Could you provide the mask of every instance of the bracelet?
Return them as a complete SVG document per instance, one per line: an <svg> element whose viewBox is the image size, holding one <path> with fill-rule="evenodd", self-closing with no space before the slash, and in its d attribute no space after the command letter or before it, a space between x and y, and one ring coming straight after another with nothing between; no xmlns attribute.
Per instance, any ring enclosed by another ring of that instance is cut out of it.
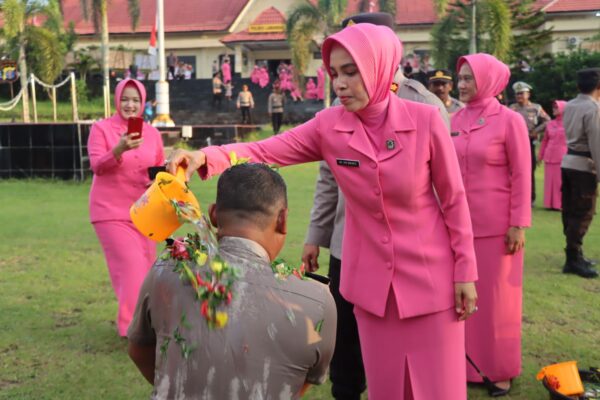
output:
<svg viewBox="0 0 600 400"><path fill-rule="evenodd" d="M521 230L523 230L527 228L524 226L512 226L510 227L515 228Z"/></svg>

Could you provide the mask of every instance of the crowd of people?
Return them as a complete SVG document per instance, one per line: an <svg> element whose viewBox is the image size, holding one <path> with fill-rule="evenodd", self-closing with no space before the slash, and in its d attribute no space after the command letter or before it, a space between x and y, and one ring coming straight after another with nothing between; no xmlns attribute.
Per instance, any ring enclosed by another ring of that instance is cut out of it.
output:
<svg viewBox="0 0 600 400"><path fill-rule="evenodd" d="M552 119L529 98L534 87L522 81L512 85L517 102L507 107L498 100L511 78L508 66L488 53L460 56L454 73L445 69L430 70L426 86L407 77L402 65L402 45L392 28L392 15L372 12L345 19L339 32L326 38L322 46L323 72L330 75L337 98L333 105L303 124L263 141L207 147L196 151L175 150L165 164L170 173L185 165L187 180L197 173L203 180L219 174L216 203L208 208L225 260L241 269L230 311L231 323L221 329L209 329L197 309L188 322L200 347L189 355L160 341L177 328L183 310L192 309L193 298L170 261L160 260L150 269L155 257L153 244L136 231L125 212L150 183L145 169L164 164L159 132L143 124L143 137L125 133L129 116L141 116L145 98L144 86L131 78L120 82L115 92L116 115L93 126L88 145L94 178L90 195L90 216L104 253L119 306L118 332L129 339L129 354L154 389L153 398L300 398L310 385L324 382L328 366L334 399L359 399L366 389L369 399L467 399L467 382L484 383L491 397L508 395L513 380L521 374L521 333L525 231L530 227L535 188L533 172L538 162L545 162L544 207L561 212L566 244L563 272L593 279L599 275L582 251L583 240L595 212L598 175L595 167L600 161L600 67L577 71L578 97L568 102L556 98ZM322 247L330 248L328 287L319 282L293 278L278 282L270 266L281 250L287 231L288 208L285 181L266 165L285 166L321 160L302 261L309 274L319 269L318 256ZM280 74L267 103L275 133L279 132L286 98ZM222 67L213 76L213 105L217 108L231 78ZM245 122L251 123L252 94L245 84L235 100ZM251 163L232 166L231 153ZM459 97L450 96L456 79ZM534 147L542 135L539 155Z"/></svg>

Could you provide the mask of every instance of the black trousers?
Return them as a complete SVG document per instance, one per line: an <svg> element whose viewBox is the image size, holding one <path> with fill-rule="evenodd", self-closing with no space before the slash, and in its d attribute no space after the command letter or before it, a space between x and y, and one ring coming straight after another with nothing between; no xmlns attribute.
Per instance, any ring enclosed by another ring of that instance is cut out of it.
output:
<svg viewBox="0 0 600 400"><path fill-rule="evenodd" d="M537 166L536 159L537 161L536 151L535 140L530 138L531 160L531 199L532 205L536 198L535 179L535 171Z"/></svg>
<svg viewBox="0 0 600 400"><path fill-rule="evenodd" d="M596 210L597 188L596 175L588 172L579 171L571 169L561 168L562 182L562 212L563 232L566 238L566 250L581 250L583 243L583 239L591 223Z"/></svg>
<svg viewBox="0 0 600 400"><path fill-rule="evenodd" d="M213 93L213 95L212 104L213 108L221 108L222 100L222 93Z"/></svg>
<svg viewBox="0 0 600 400"><path fill-rule="evenodd" d="M339 291L341 267L341 260L331 256L329 265L330 291L335 300L337 311L337 321L336 344L330 367L330 378L332 382L332 394L335 399L342 400L359 400L361 394L366 388L366 381L360 346L357 324L353 311L354 306L343 298Z"/></svg>
<svg viewBox="0 0 600 400"><path fill-rule="evenodd" d="M251 124L252 122L250 111L250 107L248 106L241 106L240 108L242 116L242 123L246 123Z"/></svg>
<svg viewBox="0 0 600 400"><path fill-rule="evenodd" d="M283 113L279 112L273 112L271 115L272 125L274 134L278 134L282 123L282 119Z"/></svg>

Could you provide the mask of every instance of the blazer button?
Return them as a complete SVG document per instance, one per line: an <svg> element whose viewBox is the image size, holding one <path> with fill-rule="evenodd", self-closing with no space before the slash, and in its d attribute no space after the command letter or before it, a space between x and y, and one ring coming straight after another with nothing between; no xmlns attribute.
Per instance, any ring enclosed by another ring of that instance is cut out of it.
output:
<svg viewBox="0 0 600 400"><path fill-rule="evenodd" d="M375 218L380 220L383 219L384 216L383 213L379 212L375 214Z"/></svg>
<svg viewBox="0 0 600 400"><path fill-rule="evenodd" d="M375 187L374 190L375 195L379 195L381 194L381 190L379 188Z"/></svg>
<svg viewBox="0 0 600 400"><path fill-rule="evenodd" d="M385 264L387 269L390 270L392 269L392 263L390 262L386 262L386 264Z"/></svg>
<svg viewBox="0 0 600 400"><path fill-rule="evenodd" d="M372 161L370 164L371 168L376 169L377 167L377 163L376 163Z"/></svg>
<svg viewBox="0 0 600 400"><path fill-rule="evenodd" d="M389 242L389 238L388 236L384 236L383 238L382 236L381 242L385 244L387 244Z"/></svg>

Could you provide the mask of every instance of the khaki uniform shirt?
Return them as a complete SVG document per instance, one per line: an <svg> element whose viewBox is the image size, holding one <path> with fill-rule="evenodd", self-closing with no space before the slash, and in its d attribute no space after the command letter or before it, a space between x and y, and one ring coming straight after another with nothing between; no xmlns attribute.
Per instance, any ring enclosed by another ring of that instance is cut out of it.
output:
<svg viewBox="0 0 600 400"><path fill-rule="evenodd" d="M600 163L600 103L596 101L593 97L583 94L579 94L576 98L568 102L565 107L563 115L563 124L567 141L567 145L568 149L580 152L590 152L592 157L566 154L563 158L561 166L563 168L587 172L597 174L597 178L600 178L597 172L597 167Z"/></svg>
<svg viewBox="0 0 600 400"><path fill-rule="evenodd" d="M268 112L269 114L274 113L283 113L284 109L283 109L285 101L285 96L281 93L271 93L268 99Z"/></svg>
<svg viewBox="0 0 600 400"><path fill-rule="evenodd" d="M334 350L336 330L336 313L335 304L327 286L311 280L301 280L292 275L283 280L276 279L271 269L267 251L255 242L243 238L225 237L220 240L220 254L231 265L239 268L242 275L233 285L233 301L225 308L230 318L223 329L210 329L200 312L200 302L194 300L194 292L190 285L181 281L178 274L173 272L174 260L159 260L149 272L141 289L134 317L128 332L129 340L139 345L152 345L156 347L156 365L152 399L296 399L304 383L320 384L326 379L328 366ZM181 345L176 342L174 332L179 328L186 345L194 347L187 360L182 356ZM185 313L187 322L183 327L180 320Z"/></svg>
<svg viewBox="0 0 600 400"><path fill-rule="evenodd" d="M508 107L511 109L522 115L526 123L530 138L535 139L539 133L544 131L546 123L551 120L548 114L543 109L541 105L534 103L530 103L526 106L522 106L518 103L513 103Z"/></svg>
<svg viewBox="0 0 600 400"><path fill-rule="evenodd" d="M313 207L311 211L310 222L304 243L329 248L331 256L341 259L345 214L345 200L327 163L321 160L314 198ZM434 94L429 91L418 81L404 78L400 81L397 96L404 99L432 105L438 107L443 118L448 128L450 127L450 119L443 102ZM332 105L340 105L337 98Z"/></svg>
<svg viewBox="0 0 600 400"><path fill-rule="evenodd" d="M444 104L448 113L448 114L452 115L453 114L462 108L465 107L465 104L456 99L452 97L449 97L448 101Z"/></svg>
<svg viewBox="0 0 600 400"><path fill-rule="evenodd" d="M250 91L240 91L238 95L237 102L237 106L242 107L254 107L254 102L252 94Z"/></svg>

